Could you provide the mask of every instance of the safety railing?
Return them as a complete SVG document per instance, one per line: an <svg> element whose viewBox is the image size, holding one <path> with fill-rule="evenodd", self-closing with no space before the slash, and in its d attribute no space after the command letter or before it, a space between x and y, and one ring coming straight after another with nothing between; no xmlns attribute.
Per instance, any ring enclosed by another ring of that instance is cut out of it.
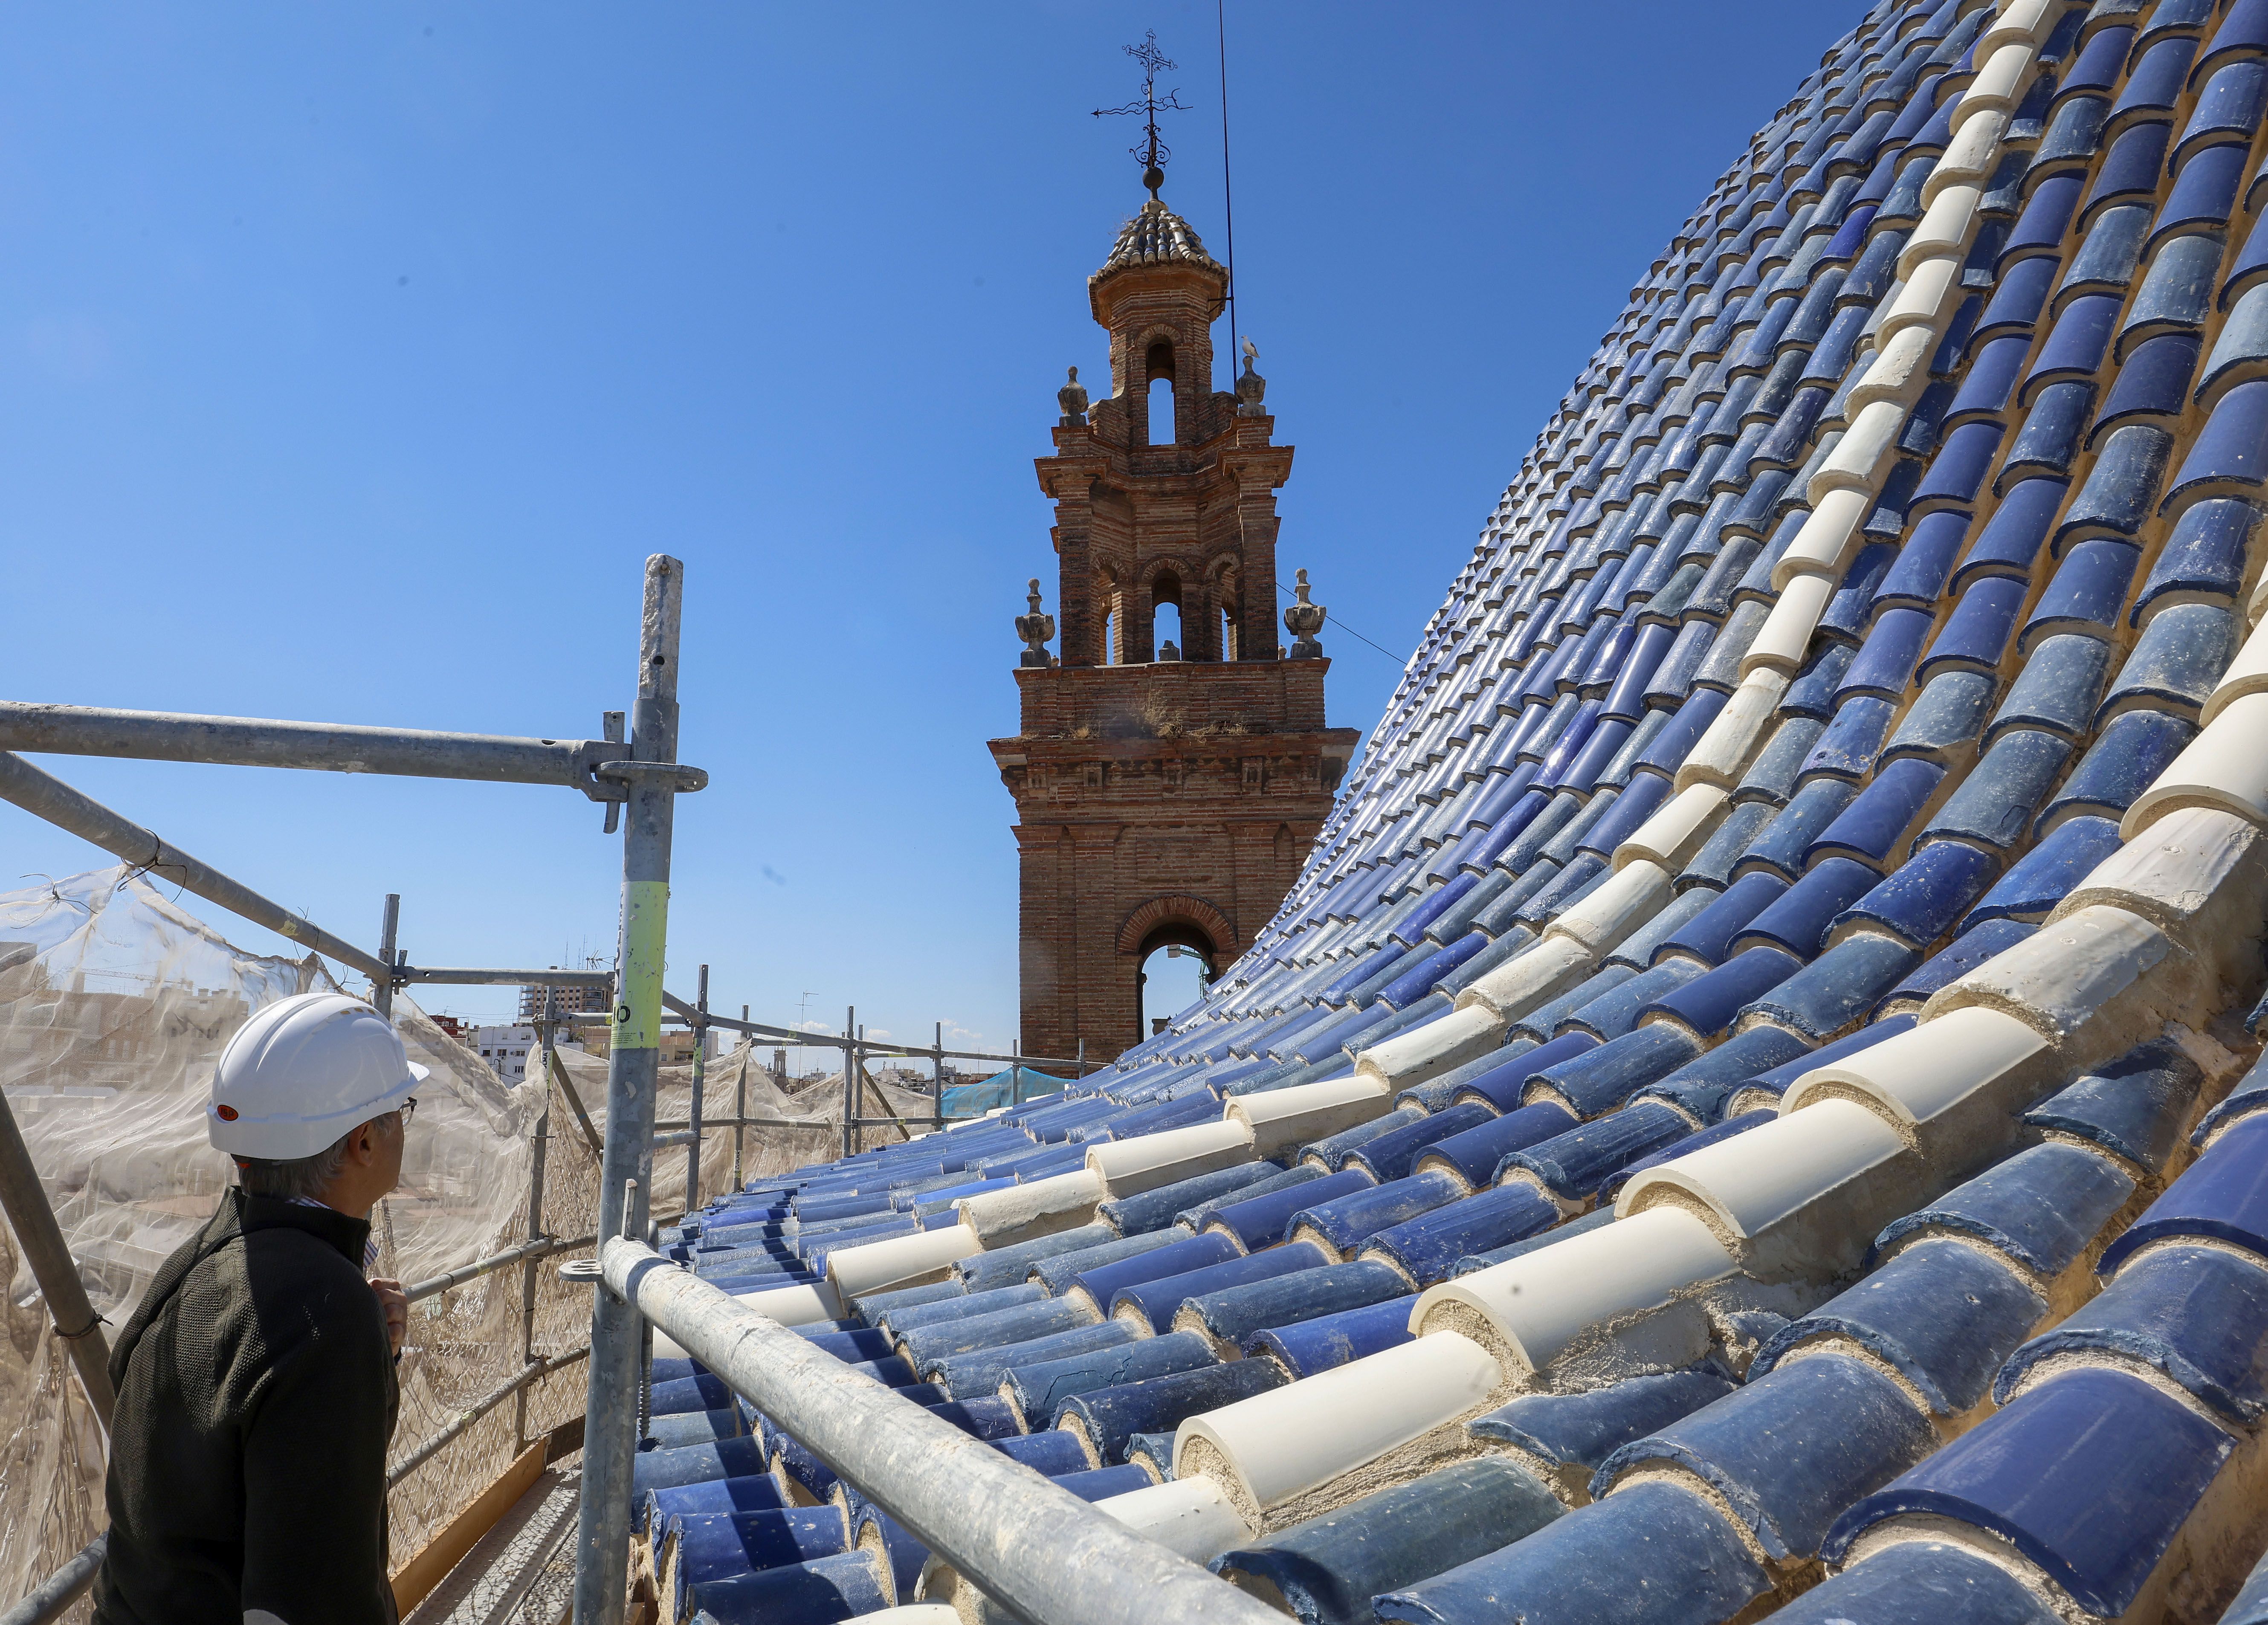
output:
<svg viewBox="0 0 2268 1625"><path fill-rule="evenodd" d="M600 1298L630 1306L897 1521L979 1591L1034 1625L1151 1625L1199 1619L1222 1625L1282 1625L1284 1615L861 1373L636 1241L616 1234L602 1248ZM604 1509L603 1538L626 1545L630 1507L627 1496Z"/></svg>

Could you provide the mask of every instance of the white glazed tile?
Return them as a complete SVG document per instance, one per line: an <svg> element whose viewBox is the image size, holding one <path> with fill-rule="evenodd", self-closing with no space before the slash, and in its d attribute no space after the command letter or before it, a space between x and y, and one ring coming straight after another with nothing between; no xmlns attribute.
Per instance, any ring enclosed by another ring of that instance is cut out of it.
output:
<svg viewBox="0 0 2268 1625"><path fill-rule="evenodd" d="M1848 431L1811 479L1805 496L1816 505L1822 503L1830 492L1839 490L1873 492L1878 490L1906 419L1906 407L1894 400L1878 400L1857 411ZM1887 341L1882 354L1889 353Z"/></svg>
<svg viewBox="0 0 2268 1625"><path fill-rule="evenodd" d="M1733 1254L1701 1218L1683 1208L1662 1207L1573 1236L1506 1262L1445 1282L1418 1295L1410 1323L1421 1342L1456 1330L1481 1331L1505 1363L1507 1375L1520 1382L1582 1344L1611 1334L1616 1327L1667 1309L1688 1293L1736 1272ZM1697 1331L1701 1344L1690 1358L1706 1350L1705 1317Z"/></svg>
<svg viewBox="0 0 2268 1625"><path fill-rule="evenodd" d="M1249 1540L1255 1533L1214 1482L1203 1476L1155 1484L1096 1502L1094 1506L1135 1531L1194 1562L1204 1565L1224 1552Z"/></svg>
<svg viewBox="0 0 2268 1625"><path fill-rule="evenodd" d="M1736 688L1724 710L1704 732L1676 772L1675 787L1681 793L1700 786L1714 786L1728 791L1736 787L1772 719L1789 683L1786 673L1767 668L1749 673Z"/></svg>
<svg viewBox="0 0 2268 1625"><path fill-rule="evenodd" d="M1503 965L1477 979L1459 996L1459 1010L1477 1007L1490 1011L1500 1022L1508 1023L1572 988L1592 970L1593 957L1581 943L1570 937L1548 937Z"/></svg>
<svg viewBox="0 0 2268 1625"><path fill-rule="evenodd" d="M984 1250L976 1232L966 1224L895 1237L828 1254L825 1278L843 1301L896 1285L911 1285L923 1277L939 1278L948 1265Z"/></svg>
<svg viewBox="0 0 2268 1625"><path fill-rule="evenodd" d="M1356 1073L1396 1090L1409 1088L1462 1064L1500 1046L1506 1022L1485 1004L1476 1003L1462 1006L1363 1051L1357 1060Z"/></svg>
<svg viewBox="0 0 2268 1625"><path fill-rule="evenodd" d="M1546 942L1556 937L1577 941L1593 961L1609 952L1668 902L1671 894L1671 875L1661 864L1641 858L1617 871L1604 884L1551 921L1546 928Z"/></svg>
<svg viewBox="0 0 2268 1625"><path fill-rule="evenodd" d="M1874 501L1874 493L1866 489L1848 487L1827 491L1774 565L1771 577L1775 589L1783 592L1793 581L1808 573L1839 578L1854 548L1854 540ZM1904 411L1894 403L1887 403L1895 413Z"/></svg>
<svg viewBox="0 0 2268 1625"><path fill-rule="evenodd" d="M1089 1146L1085 1167L1104 1180L1110 1199L1119 1199L1254 1159L1249 1124L1224 1117L1221 1121Z"/></svg>
<svg viewBox="0 0 2268 1625"><path fill-rule="evenodd" d="M1370 1121L1391 1108L1392 1092L1373 1078L1359 1075L1232 1098L1227 1106L1227 1120L1244 1123L1252 1134L1252 1155L1270 1160L1284 1152Z"/></svg>
<svg viewBox="0 0 2268 1625"><path fill-rule="evenodd" d="M2098 905L2074 911L1939 990L1923 1008L1923 1026L1911 1037L1927 1031L1940 1018L1976 1005L1999 1011L2030 1026L2050 1043L2062 1044L2074 1037L2176 952L2169 938L2150 921L2120 908Z"/></svg>
<svg viewBox="0 0 2268 1625"><path fill-rule="evenodd" d="M1469 1339L1452 1334L1417 1340L1183 1421L1177 1430L1174 1459L1176 1481L1191 1470L1192 1445L1202 1440L1250 1505L1269 1509L1349 1472L1484 1406L1502 1384L1501 1368L1484 1348Z"/></svg>
<svg viewBox="0 0 2268 1625"><path fill-rule="evenodd" d="M1680 790L1616 848L1611 861L1617 871L1640 861L1651 862L1673 875L1681 870L1714 830L1729 799L1727 789L1714 783L1699 783Z"/></svg>
<svg viewBox="0 0 2268 1625"><path fill-rule="evenodd" d="M963 1224L974 1231L984 1248L995 1248L1090 1223L1094 1207L1108 1195L1100 1176L1083 1167L1052 1177L961 1198L953 1204Z"/></svg>
<svg viewBox="0 0 2268 1625"><path fill-rule="evenodd" d="M1742 680L1754 672L1764 668L1792 673L1799 667L1820 619L1837 586L1835 577L1807 574L1793 579L1783 590L1742 660Z"/></svg>

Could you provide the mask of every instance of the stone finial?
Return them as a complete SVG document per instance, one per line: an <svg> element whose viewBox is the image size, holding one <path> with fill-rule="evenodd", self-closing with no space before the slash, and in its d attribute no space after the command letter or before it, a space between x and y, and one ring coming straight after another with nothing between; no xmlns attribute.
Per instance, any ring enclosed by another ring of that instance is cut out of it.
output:
<svg viewBox="0 0 2268 1625"><path fill-rule="evenodd" d="M1161 662L1179 661L1182 658L1179 650L1171 640L1166 640L1158 651L1157 659Z"/></svg>
<svg viewBox="0 0 2268 1625"><path fill-rule="evenodd" d="M1236 379L1235 390L1239 401L1237 415L1243 417L1257 417L1268 415L1263 402L1267 381L1255 371L1257 350L1253 341L1248 335L1241 342L1245 371Z"/></svg>
<svg viewBox="0 0 2268 1625"><path fill-rule="evenodd" d="M1078 368L1074 365L1068 369L1068 382L1057 391L1057 398L1063 415L1060 423L1066 427L1086 424L1089 401L1088 391L1078 381Z"/></svg>
<svg viewBox="0 0 2268 1625"><path fill-rule="evenodd" d="M1020 665L1024 668L1047 669L1056 663L1044 645L1055 636L1057 628L1054 617L1042 612L1039 580L1035 577L1029 580L1027 595L1028 613L1014 618L1014 630L1027 645L1020 656Z"/></svg>
<svg viewBox="0 0 2268 1625"><path fill-rule="evenodd" d="M1327 618L1327 607L1312 604L1307 570L1301 569L1296 571L1296 602L1283 612L1284 625L1296 639L1287 658L1318 658L1323 656L1322 647L1314 635L1321 630Z"/></svg>

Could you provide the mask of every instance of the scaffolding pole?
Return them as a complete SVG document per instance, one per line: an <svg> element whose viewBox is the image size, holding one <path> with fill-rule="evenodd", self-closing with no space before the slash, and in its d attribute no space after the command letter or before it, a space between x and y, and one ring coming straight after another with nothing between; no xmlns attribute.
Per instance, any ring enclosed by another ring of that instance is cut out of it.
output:
<svg viewBox="0 0 2268 1625"><path fill-rule="evenodd" d="M698 967L696 1007L699 1013L693 1028L695 1045L691 1065L688 1165L683 1211L690 1215L700 1209L700 1166L703 1109L708 1026L709 967L704 963Z"/></svg>
<svg viewBox="0 0 2268 1625"><path fill-rule="evenodd" d="M683 573L680 562L659 554L647 559L637 694L629 761L614 765L629 791L624 811L621 922L598 1231L601 1236L646 1236L662 997L674 796L686 781L676 763L678 723L677 683ZM576 1625L622 1625L625 1599L632 1475L641 1384L642 1319L630 1300L603 1286L594 1290L572 1618Z"/></svg>
<svg viewBox="0 0 2268 1625"><path fill-rule="evenodd" d="M107 1366L110 1352L99 1317L96 1316L4 1094L0 1094L0 1202L47 1305L52 1327L68 1348L87 1397L107 1433L115 1398Z"/></svg>

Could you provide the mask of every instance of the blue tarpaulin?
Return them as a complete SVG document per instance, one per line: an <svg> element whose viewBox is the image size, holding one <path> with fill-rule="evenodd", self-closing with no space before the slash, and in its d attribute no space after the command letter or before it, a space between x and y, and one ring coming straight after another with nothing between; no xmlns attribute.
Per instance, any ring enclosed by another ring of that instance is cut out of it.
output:
<svg viewBox="0 0 2268 1625"><path fill-rule="evenodd" d="M943 1092L943 1111L947 1117L968 1117L1054 1092L1065 1087L1069 1081L1018 1064L979 1082L948 1086Z"/></svg>

